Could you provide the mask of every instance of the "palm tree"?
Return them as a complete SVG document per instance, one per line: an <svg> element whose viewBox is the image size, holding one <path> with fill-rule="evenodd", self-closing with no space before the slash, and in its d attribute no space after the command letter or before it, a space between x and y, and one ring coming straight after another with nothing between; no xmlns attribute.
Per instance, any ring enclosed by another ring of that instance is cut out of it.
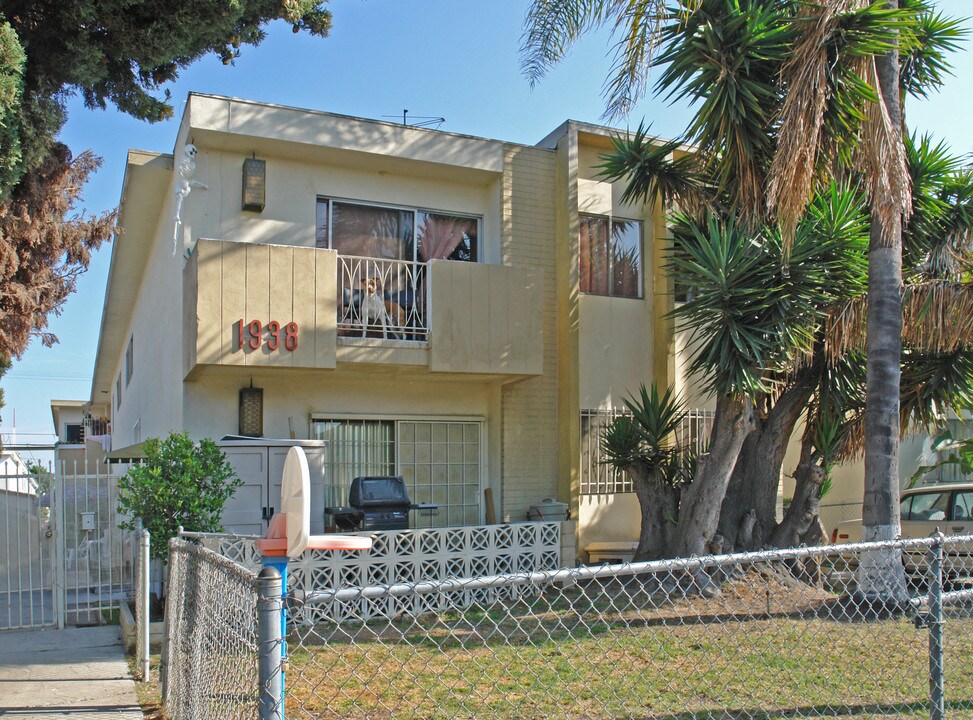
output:
<svg viewBox="0 0 973 720"><path fill-rule="evenodd" d="M837 173L852 172L864 178L872 199L868 311L865 536L875 540L897 535L898 506L899 366L901 328L901 230L910 210L909 182L902 139L901 92L937 86L946 67L944 55L959 34L957 24L933 13L927 0L903 0L903 11L891 0L882 8L862 0L822 0L817 4L786 0L683 0L668 14L657 0L572 1L536 0L528 12L522 50L526 75L534 83L565 54L571 43L594 26L611 25L619 40L613 74L606 85L608 117L620 117L643 94L651 65L665 65L656 92L699 103L686 139L698 148L700 166L716 183L710 198L754 228L767 220L781 227L785 258L800 218L819 184ZM865 564L863 588L886 595L900 596L905 583L891 555ZM616 170L626 165L623 153L616 153ZM638 174L639 166L630 164L626 172Z"/></svg>

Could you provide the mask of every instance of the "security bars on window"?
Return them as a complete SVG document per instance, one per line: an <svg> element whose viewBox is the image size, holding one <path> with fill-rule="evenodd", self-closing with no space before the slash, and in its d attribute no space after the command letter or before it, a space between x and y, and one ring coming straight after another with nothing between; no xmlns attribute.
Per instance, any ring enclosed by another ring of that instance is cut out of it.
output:
<svg viewBox="0 0 973 720"><path fill-rule="evenodd" d="M615 408L606 410L582 410L580 420L581 455L580 466L580 495L592 495L626 493L633 492L632 482L625 473L616 470L606 462L602 450L602 439L605 429L618 417L630 415L628 411ZM682 448L690 448L699 454L705 451L713 424L714 412L705 410L692 410L686 414L676 433L676 441Z"/></svg>

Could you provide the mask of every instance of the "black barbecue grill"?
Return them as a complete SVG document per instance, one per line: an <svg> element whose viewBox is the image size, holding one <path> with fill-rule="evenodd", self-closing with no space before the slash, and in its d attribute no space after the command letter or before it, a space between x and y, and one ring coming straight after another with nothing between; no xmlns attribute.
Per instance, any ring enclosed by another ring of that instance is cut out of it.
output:
<svg viewBox="0 0 973 720"><path fill-rule="evenodd" d="M381 476L379 477L356 477L352 482L349 492L349 506L325 507L325 514L332 516L334 525L338 530L351 531L357 530L368 531L399 530L409 528L409 512L413 510L432 513L439 509L437 504L415 504L410 502L403 478L399 476Z"/></svg>

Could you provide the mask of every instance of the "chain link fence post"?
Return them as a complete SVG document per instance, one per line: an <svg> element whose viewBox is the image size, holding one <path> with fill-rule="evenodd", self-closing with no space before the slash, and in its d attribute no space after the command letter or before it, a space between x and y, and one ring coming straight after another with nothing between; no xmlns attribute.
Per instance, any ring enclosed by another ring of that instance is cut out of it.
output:
<svg viewBox="0 0 973 720"><path fill-rule="evenodd" d="M284 720L282 660L283 644L281 614L283 608L282 595L282 576L274 567L265 567L260 572L255 582L258 596L257 603L258 627L258 656L259 716L260 720Z"/></svg>
<svg viewBox="0 0 973 720"><path fill-rule="evenodd" d="M930 549L928 600L929 614L928 620L929 634L929 672L930 694L930 720L944 720L945 714L944 699L943 660L943 563L944 535L937 530L932 536L933 544Z"/></svg>

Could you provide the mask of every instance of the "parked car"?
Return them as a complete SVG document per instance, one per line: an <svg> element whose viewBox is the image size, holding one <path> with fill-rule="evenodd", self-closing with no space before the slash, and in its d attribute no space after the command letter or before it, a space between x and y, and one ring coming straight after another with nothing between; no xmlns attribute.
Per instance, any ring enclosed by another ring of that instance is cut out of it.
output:
<svg viewBox="0 0 973 720"><path fill-rule="evenodd" d="M901 521L901 537L906 538L927 538L938 529L946 535L973 535L973 483L952 483L917 487L902 491L900 507ZM943 570L954 579L973 577L973 544L962 544L948 547ZM840 544L860 542L862 535L862 519L855 519L839 523L831 533L831 542ZM926 552L907 553L904 558L907 571L911 574L920 574L926 571Z"/></svg>

